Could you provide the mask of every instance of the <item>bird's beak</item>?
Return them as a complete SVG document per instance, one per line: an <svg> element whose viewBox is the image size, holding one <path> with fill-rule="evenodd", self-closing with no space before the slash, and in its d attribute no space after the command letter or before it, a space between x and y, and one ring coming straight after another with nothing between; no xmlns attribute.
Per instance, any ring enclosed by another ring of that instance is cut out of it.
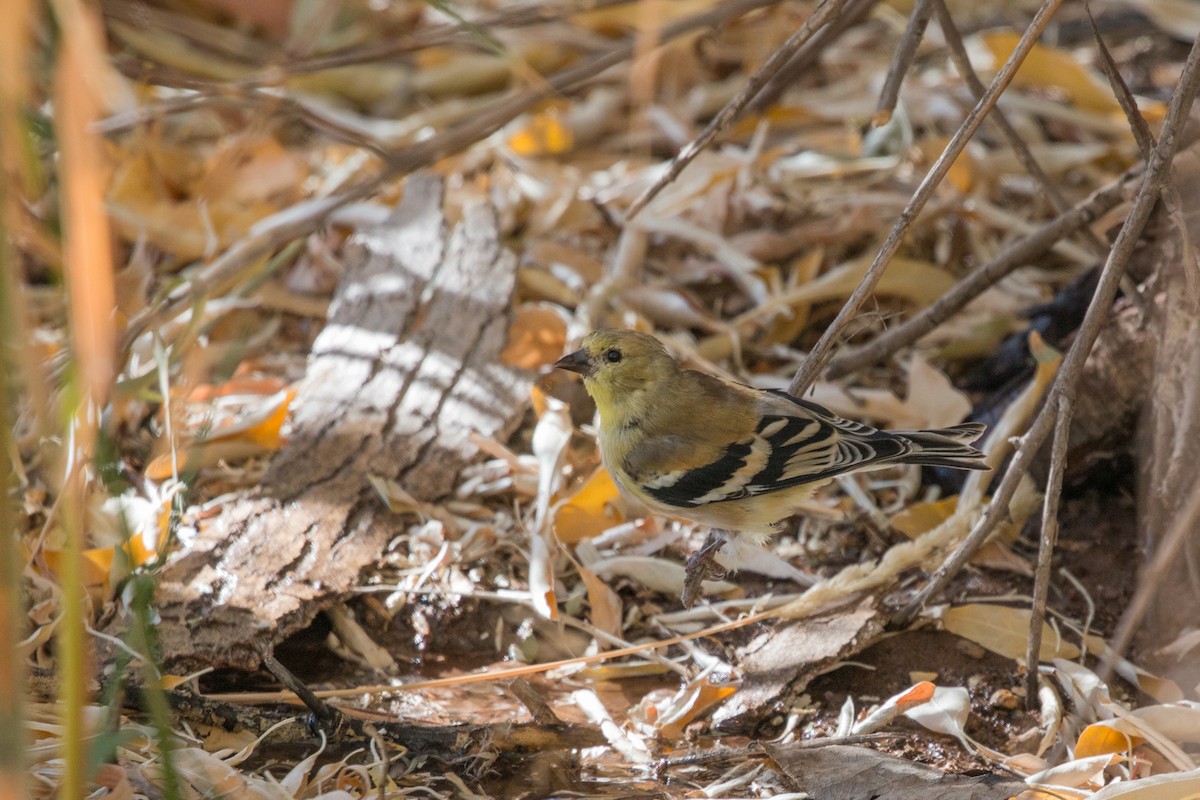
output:
<svg viewBox="0 0 1200 800"><path fill-rule="evenodd" d="M555 362L554 367L578 373L585 376L591 375L594 371L590 357L586 350L581 349L565 356Z"/></svg>

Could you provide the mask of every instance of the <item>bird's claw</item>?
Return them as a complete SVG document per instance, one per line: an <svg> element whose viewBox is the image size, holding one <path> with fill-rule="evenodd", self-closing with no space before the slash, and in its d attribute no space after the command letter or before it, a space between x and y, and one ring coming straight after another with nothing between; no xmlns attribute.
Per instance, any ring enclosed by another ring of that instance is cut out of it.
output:
<svg viewBox="0 0 1200 800"><path fill-rule="evenodd" d="M722 579L725 575L725 571L715 560L715 554L727 541L724 532L717 529L711 529L703 545L690 556L686 564L684 582L681 600L684 607L690 609L701 594L703 581L711 579Z"/></svg>

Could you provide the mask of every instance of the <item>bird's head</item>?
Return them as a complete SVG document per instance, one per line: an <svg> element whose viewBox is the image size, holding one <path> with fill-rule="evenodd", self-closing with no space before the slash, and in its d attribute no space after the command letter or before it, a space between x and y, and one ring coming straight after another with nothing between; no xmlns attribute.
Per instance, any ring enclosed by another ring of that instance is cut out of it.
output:
<svg viewBox="0 0 1200 800"><path fill-rule="evenodd" d="M633 331L615 330L598 330L586 336L581 343L580 349L560 359L553 366L582 374L586 389L600 408L602 418L639 402L646 392L675 376L679 369L677 363L658 340L651 336Z"/></svg>

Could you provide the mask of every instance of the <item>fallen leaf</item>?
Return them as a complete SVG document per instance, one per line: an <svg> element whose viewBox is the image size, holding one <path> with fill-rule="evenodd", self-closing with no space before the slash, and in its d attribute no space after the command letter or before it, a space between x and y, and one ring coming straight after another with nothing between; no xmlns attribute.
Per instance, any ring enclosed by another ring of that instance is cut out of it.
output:
<svg viewBox="0 0 1200 800"><path fill-rule="evenodd" d="M654 709L653 713L647 713L648 709L642 708L642 717L648 720L662 738L673 741L683 738L685 728L707 710L734 694L737 690L737 686L726 684L715 684L705 676L690 681L668 698L653 703Z"/></svg>
<svg viewBox="0 0 1200 800"><path fill-rule="evenodd" d="M618 488L604 466L599 466L573 495L557 507L554 513L554 531L559 540L567 544L575 544L598 535L608 529L626 521L618 503L620 496Z"/></svg>
<svg viewBox="0 0 1200 800"><path fill-rule="evenodd" d="M1120 107L1107 84L1097 75L1083 67L1076 58L1065 52L1039 44L1035 44L1013 78L1013 85L1040 88L1056 88L1063 91L1077 107L1087 110L1102 112L1120 112ZM997 65L1005 62L1012 54L1021 38L1019 34L1009 31L997 31L982 34L980 38Z"/></svg>
<svg viewBox="0 0 1200 800"><path fill-rule="evenodd" d="M564 119L559 108L552 107L530 116L526 123L510 135L507 144L518 156L529 157L559 155L570 151L574 145L574 133Z"/></svg>
<svg viewBox="0 0 1200 800"><path fill-rule="evenodd" d="M590 618L592 625L601 631L616 636L621 632L622 614L622 604L618 595L602 580L594 572L578 564L577 569L586 588L591 612ZM604 649L608 643L598 638L597 642L600 648Z"/></svg>
<svg viewBox="0 0 1200 800"><path fill-rule="evenodd" d="M946 630L976 643L996 654L1018 661L1024 661L1031 614L1029 609L987 604L967 604L947 609L942 616L942 624ZM1065 641L1047 624L1043 623L1041 647L1039 651L1039 661L1047 662L1056 658L1075 659L1081 654L1079 648L1073 644Z"/></svg>
<svg viewBox="0 0 1200 800"><path fill-rule="evenodd" d="M171 452L163 453L148 464L145 471L148 478L161 481L173 476L215 465L223 461L235 461L279 450L284 442L282 430L296 392L293 387L277 393L266 400L262 408L224 427L210 437L181 444L176 450L173 458Z"/></svg>
<svg viewBox="0 0 1200 800"><path fill-rule="evenodd" d="M562 355L567 342L567 325L560 309L549 304L534 303L521 305L517 308L508 331L507 343L499 358L503 364L523 369L535 370L552 363Z"/></svg>

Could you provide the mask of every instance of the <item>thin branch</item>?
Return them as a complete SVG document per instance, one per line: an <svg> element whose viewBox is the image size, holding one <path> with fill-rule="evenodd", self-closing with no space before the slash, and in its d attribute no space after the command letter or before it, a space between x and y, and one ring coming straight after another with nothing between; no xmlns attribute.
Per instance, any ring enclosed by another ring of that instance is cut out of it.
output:
<svg viewBox="0 0 1200 800"><path fill-rule="evenodd" d="M937 0L917 0L885 78L872 122L875 127L886 125L891 119L897 104L899 93L905 78L913 63L933 12Z"/></svg>
<svg viewBox="0 0 1200 800"><path fill-rule="evenodd" d="M829 378L838 378L883 360L900 349L913 343L959 311L989 287L1049 249L1060 240L1090 223L1118 205L1144 173L1144 165L1140 164L1128 170L1114 181L1102 187L1059 216L1046 222L1027 235L1015 241L991 260L977 267L939 299L903 323L886 331L867 344L845 352L832 361L827 372Z"/></svg>
<svg viewBox="0 0 1200 800"><path fill-rule="evenodd" d="M903 624L912 619L929 599L946 585L989 537L998 523L1007 516L1008 507L1021 478L1028 469L1052 428L1059 399L1064 396L1073 399L1083 367L1111 309L1121 278L1170 174L1170 166L1178 146L1181 132L1200 85L1200 37L1196 37L1166 115L1160 140L1150 158L1142 184L1102 272L1094 295L1073 344L1065 358L1045 404L1019 444L1015 456L994 493L987 512L911 603L894 618L894 624Z"/></svg>
<svg viewBox="0 0 1200 800"><path fill-rule="evenodd" d="M1073 399L1064 394L1058 401L1059 414L1055 428L1051 456L1051 460L1043 506L1042 529L1035 577L1032 607L1026 654L1026 708L1032 710L1036 707L1038 692L1038 665L1041 646L1042 631L1048 595L1052 560L1059 532L1058 516L1073 408Z"/></svg>
<svg viewBox="0 0 1200 800"><path fill-rule="evenodd" d="M801 397L819 374L831 356L833 347L848 324L874 290L891 259L898 251L908 229L931 197L941 181L1011 81L1062 0L1045 0L1011 55L996 76L984 97L977 103L923 180L900 216L859 285L824 332L789 384L788 393Z"/></svg>
<svg viewBox="0 0 1200 800"><path fill-rule="evenodd" d="M630 220L666 186L670 184L713 139L731 123L774 75L778 73L791 57L825 25L838 17L846 0L824 0L796 32L748 79L745 85L734 98L730 100L698 136L682 148L672 160L665 172L632 203L626 212L626 220Z"/></svg>
<svg viewBox="0 0 1200 800"><path fill-rule="evenodd" d="M1070 208L1070 204L1062 194L1057 185L1040 166L1027 145L1002 109L995 108L991 119L1007 141L1017 159L1036 182L1055 212L1060 215ZM984 94L985 87L971 63L961 32L954 21L944 0L932 0L939 24L951 55L951 59L969 89L977 100ZM1107 253L1108 247L1089 228L1082 228L1086 239L1095 251L1100 254Z"/></svg>
<svg viewBox="0 0 1200 800"><path fill-rule="evenodd" d="M1058 401L1059 415L1055 423L1049 471L1043 505L1042 528L1035 579L1027 643L1026 705L1029 710L1034 710L1038 684L1038 662L1050 580L1051 564L1059 530L1058 517L1073 409L1074 391L1064 391ZM1125 114L1143 157L1148 159L1156 143L1145 120L1137 108L1135 99L1119 72L1118 68L1101 35L1088 1L1083 3L1096 43L1103 69ZM1127 281L1128 275L1121 278Z"/></svg>
<svg viewBox="0 0 1200 800"><path fill-rule="evenodd" d="M547 97L578 89L608 69L629 59L634 54L635 42L626 40L574 66L558 71L542 85L499 100L471 117L424 141L414 143L390 154L385 168L377 175L337 196L311 200L271 216L253 226L249 233L206 266L195 276L130 322L122 341L122 353L141 334L190 307L213 287L227 286L255 259L291 240L309 234L321 226L332 213L343 206L374 194L389 180L408 174L464 149L498 130L518 115L542 102ZM658 37L661 44L696 29L717 25L759 8L773 4L777 0L732 0L716 7L663 26Z"/></svg>
<svg viewBox="0 0 1200 800"><path fill-rule="evenodd" d="M1108 80L1116 98L1126 117L1133 135L1143 158L1148 158L1156 143L1148 124L1138 108L1136 100L1120 72L1118 67L1101 34L1091 10L1088 0L1084 0L1083 4L1097 47L1101 67Z"/></svg>
<svg viewBox="0 0 1200 800"><path fill-rule="evenodd" d="M837 18L822 29L794 53L780 71L771 78L746 109L750 115L763 113L777 102L784 92L803 75L815 67L820 55L849 29L865 19L880 0L849 0Z"/></svg>
<svg viewBox="0 0 1200 800"><path fill-rule="evenodd" d="M557 3L542 3L503 8L466 21L431 25L411 34L394 37L372 44L351 46L317 56L261 66L258 73L231 83L209 83L213 87L235 87L249 89L279 85L291 77L349 66L385 61L404 54L449 44L480 29L517 28L553 22L575 15L610 7L631 4L636 0L568 0ZM195 20L168 12L146 7L142 3L124 2L104 3L104 14L135 26L145 26L149 20L156 29L175 32L195 40ZM241 39L246 45L239 51L242 56L251 45L262 51L262 41ZM222 27L211 26L203 23L228 39L233 33ZM248 72L256 67L247 65ZM226 52L234 52L226 45Z"/></svg>

